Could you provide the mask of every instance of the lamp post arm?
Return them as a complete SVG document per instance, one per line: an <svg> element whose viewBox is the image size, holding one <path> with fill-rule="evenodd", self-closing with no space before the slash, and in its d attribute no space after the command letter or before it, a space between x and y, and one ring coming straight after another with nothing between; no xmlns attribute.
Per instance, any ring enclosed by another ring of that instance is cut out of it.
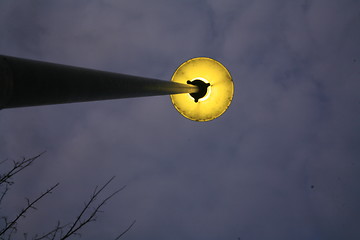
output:
<svg viewBox="0 0 360 240"><path fill-rule="evenodd" d="M122 74L89 69L38 61L0 55L0 109L65 103L94 101L103 100L124 98L185 93L197 93L198 87L192 85L141 77Z"/></svg>

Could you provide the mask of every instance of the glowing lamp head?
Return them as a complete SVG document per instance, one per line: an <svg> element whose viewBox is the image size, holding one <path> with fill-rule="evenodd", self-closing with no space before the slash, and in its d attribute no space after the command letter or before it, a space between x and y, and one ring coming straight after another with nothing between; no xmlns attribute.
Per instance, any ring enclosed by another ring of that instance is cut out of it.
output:
<svg viewBox="0 0 360 240"><path fill-rule="evenodd" d="M189 60L183 63L175 72L172 77L172 81L180 83L194 85L198 87L198 92L191 93L171 95L171 99L174 106L183 116L191 120L198 121L210 121L222 115L227 109L232 101L234 89L232 78L228 70L219 62L213 59L205 57L197 57Z"/></svg>

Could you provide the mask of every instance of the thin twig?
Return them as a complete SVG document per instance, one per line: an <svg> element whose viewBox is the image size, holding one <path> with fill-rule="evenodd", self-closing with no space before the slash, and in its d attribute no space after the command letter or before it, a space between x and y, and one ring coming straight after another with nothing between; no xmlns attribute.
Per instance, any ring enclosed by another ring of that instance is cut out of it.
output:
<svg viewBox="0 0 360 240"><path fill-rule="evenodd" d="M43 152L34 157L26 159L24 158L23 160L19 161L14 161L14 165L12 169L8 172L0 177L0 185L4 183L9 183L8 180L16 174L22 170L27 167L31 164L38 158L43 154L46 152Z"/></svg>
<svg viewBox="0 0 360 240"><path fill-rule="evenodd" d="M86 219L82 219L83 215L86 213L90 206L96 199L99 194L103 191L114 178L113 176L108 182L107 182L99 189L96 187L94 192L90 199L85 205L81 212L78 216L75 221L67 232L61 239L62 240L63 240L69 237L74 234L76 234L78 230L88 223L95 220L96 215L100 210L101 207L111 198L126 187L126 186L123 187L114 192L107 197L99 204L97 206Z"/></svg>
<svg viewBox="0 0 360 240"><path fill-rule="evenodd" d="M119 239L131 229L136 222L136 220L134 220L128 227L128 228L123 231L119 236L114 239L117 240Z"/></svg>
<svg viewBox="0 0 360 240"><path fill-rule="evenodd" d="M60 221L58 221L57 224L54 229L45 234L38 237L36 234L33 239L34 240L39 240L47 238L48 239L53 239L51 240L55 239L55 238L59 231L62 232L62 231L65 227L69 225L70 224L61 225Z"/></svg>
<svg viewBox="0 0 360 240"><path fill-rule="evenodd" d="M0 203L1 205L2 201L4 198L6 194L9 190L9 188L8 183L5 187L5 189L1 194L0 199Z"/></svg>
<svg viewBox="0 0 360 240"><path fill-rule="evenodd" d="M59 184L59 182L42 194L37 198L31 202L29 200L27 205L28 206L21 210L21 211L14 219L1 230L0 231L0 236L4 234L7 231L13 227L17 222L19 218L24 216L24 215L29 209L34 208L34 205L41 199L46 195L51 193L52 190L56 188Z"/></svg>

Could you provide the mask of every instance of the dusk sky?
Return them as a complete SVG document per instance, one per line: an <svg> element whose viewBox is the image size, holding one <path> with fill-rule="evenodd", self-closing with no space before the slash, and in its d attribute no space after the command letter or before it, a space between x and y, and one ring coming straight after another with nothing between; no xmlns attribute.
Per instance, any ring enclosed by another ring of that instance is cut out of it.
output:
<svg viewBox="0 0 360 240"><path fill-rule="evenodd" d="M18 240L24 231L31 235L49 230L60 220L64 223L73 221L97 185L101 185L112 176L117 176L106 193L126 185L126 188L105 205L96 222L91 223L81 231L83 239L113 239L136 219L136 225L121 239L196 240L315 239L360 239L360 0L191 0L107 0L48 1L0 0L0 54L159 79L170 81L172 74L181 63L193 57L204 56L214 58L226 66L232 75L235 88L234 99L228 110L219 118L209 122L194 122L183 117L173 107L169 96L149 97L0 110L0 161L7 159L17 160L47 151L36 163L19 175L0 212L11 216L26 203L25 198L34 198L59 181L60 187L37 205L38 210L30 212L27 218L21 219Z"/></svg>

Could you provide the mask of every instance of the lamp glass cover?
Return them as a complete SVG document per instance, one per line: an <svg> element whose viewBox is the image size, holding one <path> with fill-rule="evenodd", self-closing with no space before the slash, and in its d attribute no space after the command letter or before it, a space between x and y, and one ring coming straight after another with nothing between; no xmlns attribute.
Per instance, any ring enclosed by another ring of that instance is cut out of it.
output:
<svg viewBox="0 0 360 240"><path fill-rule="evenodd" d="M228 108L233 98L234 88L232 78L228 70L219 62L213 59L206 57L197 57L184 62L175 72L172 77L172 81L185 84L190 84L196 80L200 80L204 82L203 86L207 86L206 93L204 96L198 99L194 98L192 94L175 94L170 96L174 107L185 117L191 120L198 121L210 121L222 115Z"/></svg>

